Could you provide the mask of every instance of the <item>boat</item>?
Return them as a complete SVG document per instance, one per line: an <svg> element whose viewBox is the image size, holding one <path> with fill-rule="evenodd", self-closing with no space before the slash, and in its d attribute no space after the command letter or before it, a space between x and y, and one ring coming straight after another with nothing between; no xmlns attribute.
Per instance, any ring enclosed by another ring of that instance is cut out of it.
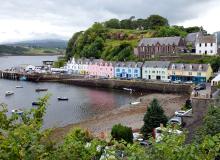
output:
<svg viewBox="0 0 220 160"><path fill-rule="evenodd" d="M123 88L123 90L129 91L133 91L133 89L129 88Z"/></svg>
<svg viewBox="0 0 220 160"><path fill-rule="evenodd" d="M24 112L20 109L13 109L12 112L14 114L22 115L23 113Z"/></svg>
<svg viewBox="0 0 220 160"><path fill-rule="evenodd" d="M23 88L23 86L16 86L16 88Z"/></svg>
<svg viewBox="0 0 220 160"><path fill-rule="evenodd" d="M132 105L136 105L141 103L137 101L135 102L131 102Z"/></svg>
<svg viewBox="0 0 220 160"><path fill-rule="evenodd" d="M7 91L5 94L5 96L9 96L14 94L15 93L11 91Z"/></svg>
<svg viewBox="0 0 220 160"><path fill-rule="evenodd" d="M32 102L32 105L35 106L39 106L40 104L40 102Z"/></svg>
<svg viewBox="0 0 220 160"><path fill-rule="evenodd" d="M34 91L39 92L48 91L48 89L44 88L39 88Z"/></svg>
<svg viewBox="0 0 220 160"><path fill-rule="evenodd" d="M58 97L57 99L60 101L68 101L68 98L66 97Z"/></svg>

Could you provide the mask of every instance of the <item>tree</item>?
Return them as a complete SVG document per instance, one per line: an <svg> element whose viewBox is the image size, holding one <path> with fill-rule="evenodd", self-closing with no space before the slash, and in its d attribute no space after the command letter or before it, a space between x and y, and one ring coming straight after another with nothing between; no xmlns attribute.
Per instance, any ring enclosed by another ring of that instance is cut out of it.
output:
<svg viewBox="0 0 220 160"><path fill-rule="evenodd" d="M210 106L208 110L208 112L204 119L203 118L203 123L201 127L198 130L195 136L195 138L197 142L202 142L200 141L204 140L205 136L210 135L208 136L213 136L219 133L220 133L220 107Z"/></svg>
<svg viewBox="0 0 220 160"><path fill-rule="evenodd" d="M164 111L163 109L160 105L157 99L153 99L147 109L147 111L144 116L144 120L143 118L144 123L143 128L142 126L141 131L145 138L149 136L150 133L152 133L153 129L160 126L160 124L166 125L166 124L168 120L165 114L164 115Z"/></svg>
<svg viewBox="0 0 220 160"><path fill-rule="evenodd" d="M104 21L104 26L108 28L119 29L120 29L120 21L117 19L111 19L109 20L105 22Z"/></svg>
<svg viewBox="0 0 220 160"><path fill-rule="evenodd" d="M156 29L163 26L169 26L168 21L167 19L159 15L152 15L148 17L147 20L149 29Z"/></svg>
<svg viewBox="0 0 220 160"><path fill-rule="evenodd" d="M132 20L130 19L125 19L120 21L121 27L121 29L132 29L133 28L132 24Z"/></svg>
<svg viewBox="0 0 220 160"><path fill-rule="evenodd" d="M188 34L184 31L184 29L177 26L171 26L173 27L165 26L163 27L159 27L161 28L157 31L156 36L159 37L164 37L179 36L184 37Z"/></svg>
<svg viewBox="0 0 220 160"><path fill-rule="evenodd" d="M118 141L123 140L129 143L132 143L133 142L133 138L132 129L130 127L124 126L120 124L116 124L118 125L114 125L111 132L111 136L116 140Z"/></svg>

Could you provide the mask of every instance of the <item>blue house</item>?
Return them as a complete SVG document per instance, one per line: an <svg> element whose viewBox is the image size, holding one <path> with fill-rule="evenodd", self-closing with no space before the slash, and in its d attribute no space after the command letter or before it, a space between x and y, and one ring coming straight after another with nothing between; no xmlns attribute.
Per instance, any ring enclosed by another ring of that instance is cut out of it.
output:
<svg viewBox="0 0 220 160"><path fill-rule="evenodd" d="M121 78L130 79L134 79L141 78L141 70L143 63L141 62L117 62L115 65L115 78Z"/></svg>

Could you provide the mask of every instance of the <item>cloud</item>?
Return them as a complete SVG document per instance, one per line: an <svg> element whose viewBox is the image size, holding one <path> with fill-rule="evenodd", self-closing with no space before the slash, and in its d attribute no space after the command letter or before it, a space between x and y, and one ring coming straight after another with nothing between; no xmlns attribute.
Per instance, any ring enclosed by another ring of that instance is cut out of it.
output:
<svg viewBox="0 0 220 160"><path fill-rule="evenodd" d="M215 24L214 20L210 21L210 25L206 25L206 21L203 20L203 16L208 18L214 14L212 10L215 6L217 14L219 14L220 6L219 0L142 0L67 0L46 0L42 1L36 0L8 0L1 2L0 8L0 41L10 41L18 39L36 38L45 37L43 34L48 35L56 35L65 38L71 37L74 32L86 29L89 26L96 22L100 22L112 18L120 18L118 19L128 18L131 16L135 16L138 18L145 18L152 14L159 14L169 19L171 24L180 24L187 25L191 23L195 24L196 20L199 20L199 25L204 25L206 30L207 29L211 31L215 28L211 27ZM2 33L2 32L6 32L8 34Z"/></svg>

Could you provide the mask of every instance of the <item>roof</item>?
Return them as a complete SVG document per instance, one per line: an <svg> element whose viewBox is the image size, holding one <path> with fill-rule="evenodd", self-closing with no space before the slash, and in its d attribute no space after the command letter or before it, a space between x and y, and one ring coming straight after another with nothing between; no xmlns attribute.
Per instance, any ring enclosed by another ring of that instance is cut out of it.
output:
<svg viewBox="0 0 220 160"><path fill-rule="evenodd" d="M144 65L142 66L144 67L159 68L168 68L170 64L170 61L145 61Z"/></svg>
<svg viewBox="0 0 220 160"><path fill-rule="evenodd" d="M209 35L207 36L200 36L197 40L198 43L216 43L216 36L214 35Z"/></svg>
<svg viewBox="0 0 220 160"><path fill-rule="evenodd" d="M148 44L149 46L156 45L158 43L162 45L164 44L165 45L174 45L172 44L178 45L181 39L181 37L160 37L156 38L144 38L139 42L139 46L143 45L147 46Z"/></svg>
<svg viewBox="0 0 220 160"><path fill-rule="evenodd" d="M186 38L184 39L188 42L190 42L195 43L197 38L198 38L203 35L202 34L201 32L194 32L196 33L191 33L187 34Z"/></svg>
<svg viewBox="0 0 220 160"><path fill-rule="evenodd" d="M206 72L208 69L210 65L208 64L185 64L179 63L181 64L176 63L172 63L171 65L170 63L169 69L171 70L173 69L173 65L175 66L175 70L179 70L190 71L197 71Z"/></svg>
<svg viewBox="0 0 220 160"><path fill-rule="evenodd" d="M218 74L215 78L210 81L212 81L219 82L220 80L220 74Z"/></svg>
<svg viewBox="0 0 220 160"><path fill-rule="evenodd" d="M118 67L124 67L135 68L138 67L136 68L141 68L143 64L143 62L116 62L115 66Z"/></svg>

